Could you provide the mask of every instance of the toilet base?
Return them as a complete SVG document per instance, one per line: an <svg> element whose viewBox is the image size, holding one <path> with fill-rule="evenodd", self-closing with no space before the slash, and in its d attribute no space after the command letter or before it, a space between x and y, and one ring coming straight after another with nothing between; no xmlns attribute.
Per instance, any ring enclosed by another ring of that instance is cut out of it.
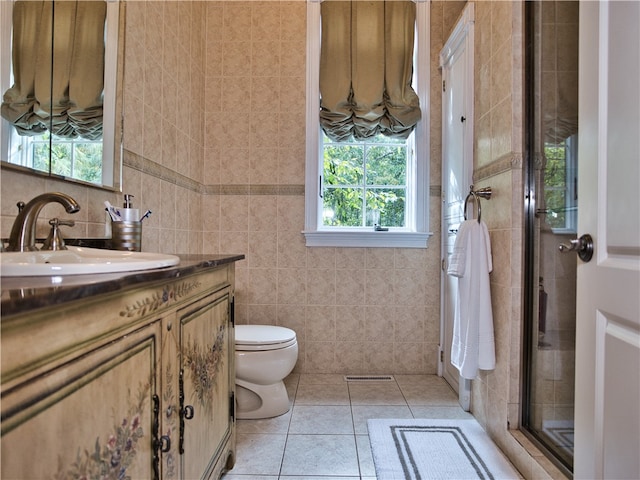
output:
<svg viewBox="0 0 640 480"><path fill-rule="evenodd" d="M281 415L287 412L290 408L288 395L283 381L269 385L260 385L251 383L236 378L236 398L237 402L236 415L236 419L256 419L269 418Z"/></svg>

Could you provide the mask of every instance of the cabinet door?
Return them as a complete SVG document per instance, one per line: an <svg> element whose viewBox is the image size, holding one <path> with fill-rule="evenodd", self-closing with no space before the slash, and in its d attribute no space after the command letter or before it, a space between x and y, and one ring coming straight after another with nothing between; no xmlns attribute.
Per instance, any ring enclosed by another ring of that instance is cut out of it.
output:
<svg viewBox="0 0 640 480"><path fill-rule="evenodd" d="M89 350L72 360L62 364L29 381L2 392L1 478L6 479L103 478L107 479L128 478L156 478L154 458L154 428L157 429L157 421L154 417L155 397L159 377L156 369L159 359L160 322L155 322L128 335Z"/></svg>
<svg viewBox="0 0 640 480"><path fill-rule="evenodd" d="M181 476L186 479L207 478L212 474L225 450L231 431L231 395L229 386L233 360L229 355L233 351L230 343L233 339L230 322L230 297L229 288L206 298L179 313L179 347L180 369L179 373L180 395L184 396L181 420L183 425L179 448L181 455Z"/></svg>

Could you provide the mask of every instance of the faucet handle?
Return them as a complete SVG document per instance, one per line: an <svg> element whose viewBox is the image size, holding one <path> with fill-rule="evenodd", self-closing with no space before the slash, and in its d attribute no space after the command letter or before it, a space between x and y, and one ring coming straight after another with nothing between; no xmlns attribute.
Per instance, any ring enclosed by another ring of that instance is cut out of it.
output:
<svg viewBox="0 0 640 480"><path fill-rule="evenodd" d="M60 225L69 226L74 226L75 222L72 220L62 220L57 218L53 218L48 222L52 227L48 237L44 242L41 250L66 250L67 248L58 228Z"/></svg>
<svg viewBox="0 0 640 480"><path fill-rule="evenodd" d="M69 226L73 227L75 225L75 221L70 219L67 220L63 219L54 218L50 220L49 219L49 224L53 226L56 222L58 226Z"/></svg>

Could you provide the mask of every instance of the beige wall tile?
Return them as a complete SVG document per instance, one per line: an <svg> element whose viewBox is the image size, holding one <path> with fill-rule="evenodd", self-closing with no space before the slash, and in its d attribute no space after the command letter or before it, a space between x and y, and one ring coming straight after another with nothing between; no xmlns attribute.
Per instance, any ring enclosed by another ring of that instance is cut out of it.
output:
<svg viewBox="0 0 640 480"><path fill-rule="evenodd" d="M310 305L308 302L306 309L306 334L305 339L309 342L336 342L336 310L335 306L317 305Z"/></svg>
<svg viewBox="0 0 640 480"><path fill-rule="evenodd" d="M276 305L249 305L247 312L247 318L250 319L253 324L268 325L275 325L277 322L277 309Z"/></svg>
<svg viewBox="0 0 640 480"><path fill-rule="evenodd" d="M277 282L278 290L277 303L304 305L306 304L306 270L303 268L278 268Z"/></svg>
<svg viewBox="0 0 640 480"><path fill-rule="evenodd" d="M283 231L278 233L278 267L287 267L306 268L306 248L304 242L304 238L299 232L293 231Z"/></svg>
<svg viewBox="0 0 640 480"><path fill-rule="evenodd" d="M365 363L365 354L368 344L356 341L350 342L340 341L342 340L339 336L336 345L336 351L335 360L333 366L336 372L340 372L344 374L362 374L369 371L368 367Z"/></svg>
<svg viewBox="0 0 640 480"><path fill-rule="evenodd" d="M364 308L360 305L348 305L342 306L338 305L335 310L336 312L336 340L341 341L355 342L357 341L361 342L363 339L362 333L365 328L365 313Z"/></svg>
<svg viewBox="0 0 640 480"><path fill-rule="evenodd" d="M336 290L336 305L357 305L361 306L365 304L365 273L364 269L337 269L338 287Z"/></svg>
<svg viewBox="0 0 640 480"><path fill-rule="evenodd" d="M338 280L336 277L336 269L324 269L316 268L307 270L307 284L306 288L307 292L306 304L310 306L313 305L327 305L336 306L336 292Z"/></svg>
<svg viewBox="0 0 640 480"><path fill-rule="evenodd" d="M292 147L282 147L278 149L278 164L277 175L278 184L285 185L300 185L304 183L305 168L304 163L300 160L304 158L304 147L297 145ZM304 222L297 224L302 226Z"/></svg>

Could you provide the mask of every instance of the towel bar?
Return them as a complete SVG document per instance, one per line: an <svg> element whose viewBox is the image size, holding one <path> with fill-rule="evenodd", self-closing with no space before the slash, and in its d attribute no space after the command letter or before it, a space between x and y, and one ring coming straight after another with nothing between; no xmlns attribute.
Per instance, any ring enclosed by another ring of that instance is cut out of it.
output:
<svg viewBox="0 0 640 480"><path fill-rule="evenodd" d="M470 191L465 199L464 206L464 219L467 220L467 205L470 199L473 199L477 212L477 220L479 224L481 220L481 207L480 198L490 199L492 194L492 187L486 187L476 190L473 189L473 185L470 185Z"/></svg>

